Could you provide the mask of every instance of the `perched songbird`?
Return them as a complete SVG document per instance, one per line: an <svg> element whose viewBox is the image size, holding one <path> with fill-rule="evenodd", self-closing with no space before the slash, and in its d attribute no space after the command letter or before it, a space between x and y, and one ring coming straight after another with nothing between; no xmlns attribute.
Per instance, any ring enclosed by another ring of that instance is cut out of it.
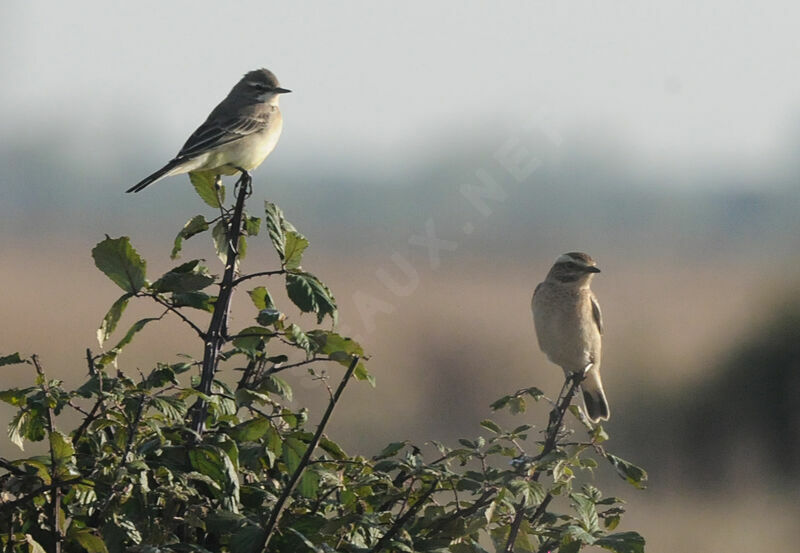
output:
<svg viewBox="0 0 800 553"><path fill-rule="evenodd" d="M282 118L278 105L280 95L291 91L280 87L276 76L268 69L258 69L247 73L233 88L228 95L211 113L206 120L189 138L177 155L163 167L131 188L126 192L137 192L166 176L188 173L207 173L213 176L232 175L238 172L248 172L259 166L275 147L282 131Z"/></svg>
<svg viewBox="0 0 800 553"><path fill-rule="evenodd" d="M545 280L536 287L532 300L532 310L537 337L541 349L552 362L562 367L566 375L585 372L585 377L581 385L586 411L593 422L609 419L610 412L600 376L601 354L601 336L603 329L601 312L596 298L590 288L590 283L594 274L600 272L590 255L578 252L572 252L559 256Z"/></svg>

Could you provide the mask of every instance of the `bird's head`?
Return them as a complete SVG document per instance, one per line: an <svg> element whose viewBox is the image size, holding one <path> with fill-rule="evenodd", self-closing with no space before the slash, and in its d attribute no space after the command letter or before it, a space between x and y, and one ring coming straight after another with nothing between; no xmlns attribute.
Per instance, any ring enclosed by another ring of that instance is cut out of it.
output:
<svg viewBox="0 0 800 553"><path fill-rule="evenodd" d="M593 275L601 271L596 265L595 261L587 254L580 252L570 252L562 255L557 259L547 276L548 281L580 287L588 285Z"/></svg>
<svg viewBox="0 0 800 553"><path fill-rule="evenodd" d="M281 87L277 78L272 72L263 68L248 72L235 86L230 95L235 95L244 97L254 103L268 103L277 106L280 95L291 92L290 90Z"/></svg>

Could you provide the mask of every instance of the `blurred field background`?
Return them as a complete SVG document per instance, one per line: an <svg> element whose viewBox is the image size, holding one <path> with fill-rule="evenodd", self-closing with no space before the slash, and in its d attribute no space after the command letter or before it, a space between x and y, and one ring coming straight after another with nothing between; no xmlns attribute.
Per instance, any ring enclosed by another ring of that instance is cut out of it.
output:
<svg viewBox="0 0 800 553"><path fill-rule="evenodd" d="M353 385L331 428L351 450L372 453L390 440L445 441L474 436L496 397L533 384L556 395L562 375L537 349L529 309L530 295L558 254L575 249L590 252L604 272L594 282L606 319L603 372L612 409L610 449L648 469L651 487L638 493L603 466L594 475L599 488L630 500L622 527L642 532L651 551L735 551L792 550L800 504L800 416L795 406L800 388L800 82L794 63L800 50L792 28L798 7L773 3L757 9L711 2L707 7L575 4L570 10L549 4L355 5L308 10L257 3L237 4L252 17L233 25L227 10L204 3L142 4L111 9L87 1L85 14L55 3L8 2L3 6L0 151L0 354L39 352L50 373L73 383L83 378L85 347L96 349L95 329L119 290L94 268L89 251L105 234L130 236L154 276L170 267L171 238L190 216L207 211L184 177L171 178L134 197L121 191L164 163L244 71L267 65L293 93L282 100L286 128L278 148L255 175L252 213L268 198L312 241L304 265L331 286L341 305L341 326L365 345L379 386ZM122 359L126 367L145 367L191 348L191 334L172 320L142 333ZM325 391L301 373L292 378L299 404L319 405ZM245 267L271 268L276 261L265 239L251 243ZM207 243L188 241L183 258L202 256L221 273ZM32 375L14 367L3 373L3 387L24 385ZM248 300L240 293L234 308L234 324L249 325ZM471 203L463 189L480 185L493 181L492 195ZM433 258L419 240L427 233L446 241ZM523 415L524 423L542 423L547 417L543 405ZM148 306L131 306L125 320L155 312ZM0 454L15 455L12 444L3 442Z"/></svg>

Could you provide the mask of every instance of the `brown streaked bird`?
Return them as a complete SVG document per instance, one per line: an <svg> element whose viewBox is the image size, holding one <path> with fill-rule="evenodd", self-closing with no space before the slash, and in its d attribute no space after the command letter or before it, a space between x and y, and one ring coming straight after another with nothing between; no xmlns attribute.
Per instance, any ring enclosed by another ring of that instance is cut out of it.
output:
<svg viewBox="0 0 800 553"><path fill-rule="evenodd" d="M278 106L280 95L291 91L281 87L275 75L267 69L258 69L247 73L233 88L225 99L217 105L202 125L192 134L176 156L162 168L126 191L137 192L165 177L185 173L205 173L215 177L251 171L260 165L276 146L282 130L282 117Z"/></svg>
<svg viewBox="0 0 800 553"><path fill-rule="evenodd" d="M589 255L579 252L570 252L560 256L548 273L545 280L536 287L531 303L536 332L540 348L547 356L550 361L560 366L568 377L573 373L586 373L581 386L586 411L592 422L609 419L610 413L600 374L601 356L601 336L603 332L603 323L599 305L590 285L593 275L600 272L595 262Z"/></svg>

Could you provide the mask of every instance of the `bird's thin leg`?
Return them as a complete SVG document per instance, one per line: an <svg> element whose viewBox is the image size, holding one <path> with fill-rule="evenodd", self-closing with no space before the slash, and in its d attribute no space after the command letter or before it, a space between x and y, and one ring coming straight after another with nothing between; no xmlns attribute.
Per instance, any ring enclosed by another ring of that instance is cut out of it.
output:
<svg viewBox="0 0 800 553"><path fill-rule="evenodd" d="M248 171L240 167L234 167L241 173L240 177L235 186L235 190L240 184L244 184L247 186L246 197L252 196L252 177Z"/></svg>
<svg viewBox="0 0 800 553"><path fill-rule="evenodd" d="M222 187L222 175L216 175L215 177L214 184L215 192L219 206L221 220L225 221L225 209L223 204L223 200L221 195Z"/></svg>

